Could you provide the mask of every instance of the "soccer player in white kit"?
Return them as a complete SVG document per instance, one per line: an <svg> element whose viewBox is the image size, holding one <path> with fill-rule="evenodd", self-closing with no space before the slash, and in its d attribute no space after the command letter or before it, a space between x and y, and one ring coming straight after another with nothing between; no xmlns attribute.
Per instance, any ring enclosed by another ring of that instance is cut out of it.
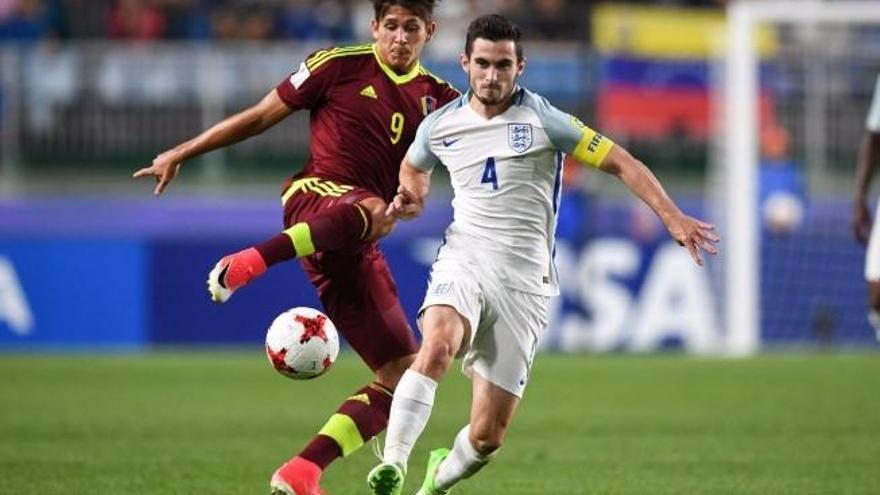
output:
<svg viewBox="0 0 880 495"><path fill-rule="evenodd" d="M854 201L853 229L856 239L863 243L868 242L865 264L865 277L868 283L869 292L868 309L868 319L875 331L876 337L880 341L880 229L877 225L877 219L880 215L880 208L875 216L873 228L866 197L873 172L880 162L880 74L878 76L872 102L866 121L866 131L859 151L856 174L856 187Z"/></svg>
<svg viewBox="0 0 880 495"><path fill-rule="evenodd" d="M448 168L454 190L454 217L433 267L419 319L424 341L413 365L404 374L393 397L382 463L371 471L366 482L375 495L396 495L401 492L409 455L430 414L437 385L457 355L463 357L463 371L472 378L473 396L469 423L457 434L452 449L433 450L419 495L446 494L455 483L472 475L491 459L502 443L527 382L537 343L548 324L549 297L559 294L553 256L563 153L570 153L576 160L617 176L659 215L673 237L688 249L696 263L702 264L700 250L715 254L717 238L712 226L681 213L649 170L618 145L548 103L544 98L516 85L524 66L518 27L500 15L481 16L470 24L461 66L469 76L470 91L424 119L401 167L398 193L389 207L389 213L405 219L421 214L433 166L442 165Z"/></svg>

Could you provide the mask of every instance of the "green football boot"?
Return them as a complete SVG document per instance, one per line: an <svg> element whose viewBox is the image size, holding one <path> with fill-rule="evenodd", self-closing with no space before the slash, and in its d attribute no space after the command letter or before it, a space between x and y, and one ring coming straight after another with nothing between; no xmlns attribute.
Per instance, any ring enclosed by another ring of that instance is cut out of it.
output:
<svg viewBox="0 0 880 495"><path fill-rule="evenodd" d="M431 451L428 462L426 472L426 476L420 489L415 495L446 495L452 490L442 490L436 487L436 483L435 478L440 464L448 457L450 450L445 448L442 448Z"/></svg>
<svg viewBox="0 0 880 495"><path fill-rule="evenodd" d="M403 469L395 464L382 463L371 470L367 478L367 483L369 488L374 495L400 495L404 483L405 473Z"/></svg>

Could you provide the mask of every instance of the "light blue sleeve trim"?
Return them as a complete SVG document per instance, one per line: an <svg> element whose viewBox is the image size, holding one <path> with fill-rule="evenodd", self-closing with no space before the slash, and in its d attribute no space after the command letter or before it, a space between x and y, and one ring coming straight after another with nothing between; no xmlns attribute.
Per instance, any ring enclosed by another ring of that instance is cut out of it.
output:
<svg viewBox="0 0 880 495"><path fill-rule="evenodd" d="M420 170L428 172L441 162L431 148L431 133L434 127L440 118L451 110L460 106L462 97L459 97L437 110L430 114L422 121L417 130L416 135L407 152L407 157L411 165Z"/></svg>
<svg viewBox="0 0 880 495"><path fill-rule="evenodd" d="M568 154L572 154L584 135L583 126L576 125L579 123L575 117L558 109L552 105L543 97L527 90L523 89L525 93L521 104L533 110L537 115L548 137L555 148Z"/></svg>
<svg viewBox="0 0 880 495"><path fill-rule="evenodd" d="M874 91L872 102L866 121L866 129L871 132L876 133L880 133L880 76L879 74Z"/></svg>

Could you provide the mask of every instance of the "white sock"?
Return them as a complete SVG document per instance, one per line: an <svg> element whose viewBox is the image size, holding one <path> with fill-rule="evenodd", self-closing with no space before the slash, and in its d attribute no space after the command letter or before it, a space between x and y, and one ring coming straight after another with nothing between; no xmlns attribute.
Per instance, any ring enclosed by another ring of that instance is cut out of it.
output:
<svg viewBox="0 0 880 495"><path fill-rule="evenodd" d="M404 373L394 392L390 413L383 459L385 463L397 464L405 468L415 442L421 434L429 418L433 405L437 384L434 380L410 369Z"/></svg>
<svg viewBox="0 0 880 495"><path fill-rule="evenodd" d="M877 309L871 308L868 313L868 318L869 322L874 330L875 330L875 334L878 341L880 341L880 313Z"/></svg>
<svg viewBox="0 0 880 495"><path fill-rule="evenodd" d="M448 457L439 466L435 479L436 487L442 490L447 490L459 481L470 477L482 468L494 457L494 453L487 456L482 455L474 449L469 440L470 425L467 425L459 431L455 439L453 448Z"/></svg>

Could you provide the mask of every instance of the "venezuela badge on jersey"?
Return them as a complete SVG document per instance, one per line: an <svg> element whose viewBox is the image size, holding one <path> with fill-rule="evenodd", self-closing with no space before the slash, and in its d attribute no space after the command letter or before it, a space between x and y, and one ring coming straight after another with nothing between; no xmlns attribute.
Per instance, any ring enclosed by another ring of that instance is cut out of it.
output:
<svg viewBox="0 0 880 495"><path fill-rule="evenodd" d="M421 97L421 103L422 107L423 115L426 116L431 113L436 109L437 105L437 100L434 96L426 95Z"/></svg>

